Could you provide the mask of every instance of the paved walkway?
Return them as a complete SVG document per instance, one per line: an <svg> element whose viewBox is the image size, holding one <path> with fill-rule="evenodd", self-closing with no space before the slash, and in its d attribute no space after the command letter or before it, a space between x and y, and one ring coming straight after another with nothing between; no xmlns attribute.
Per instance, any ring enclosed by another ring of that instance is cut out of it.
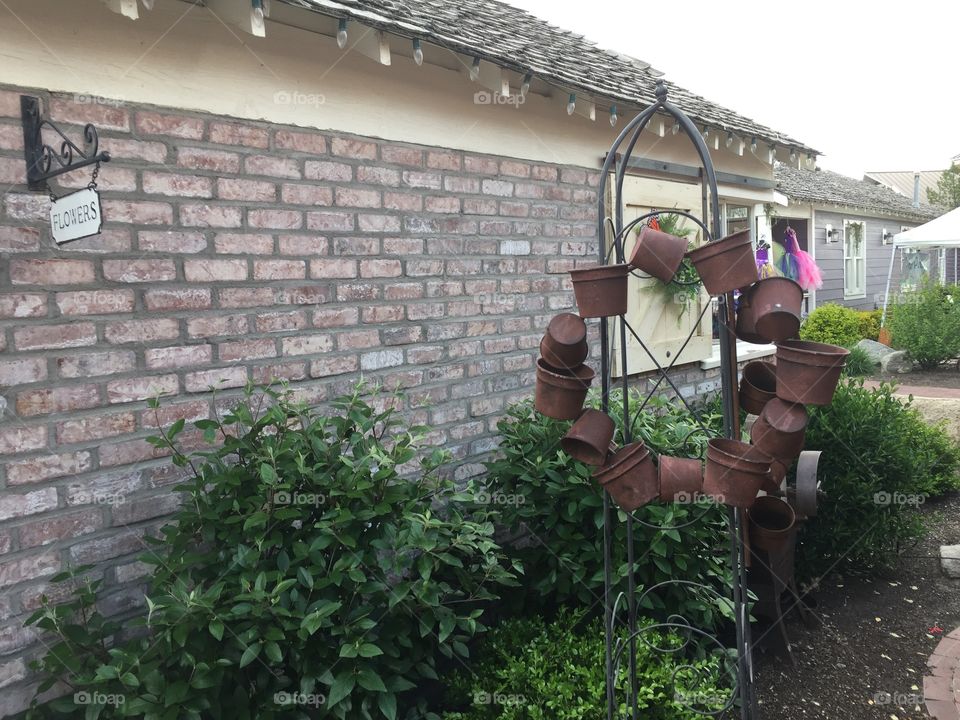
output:
<svg viewBox="0 0 960 720"><path fill-rule="evenodd" d="M909 395L920 397L950 399L960 399L960 388L947 388L932 386L915 386L898 384L895 394L904 396ZM881 383L868 379L865 383L865 387L871 388L878 387Z"/></svg>
<svg viewBox="0 0 960 720"><path fill-rule="evenodd" d="M924 677L923 687L925 703L929 714L937 720L960 720L960 628L957 628L941 641L927 662L931 675Z"/></svg>

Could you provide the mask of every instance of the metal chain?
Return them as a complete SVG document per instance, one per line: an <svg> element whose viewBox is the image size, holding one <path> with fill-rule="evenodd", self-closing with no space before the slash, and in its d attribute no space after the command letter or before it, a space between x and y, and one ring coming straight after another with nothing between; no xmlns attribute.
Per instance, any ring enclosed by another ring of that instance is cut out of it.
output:
<svg viewBox="0 0 960 720"><path fill-rule="evenodd" d="M90 183L88 185L88 189L97 189L97 181L99 174L101 166L100 162L97 162L94 169Z"/></svg>

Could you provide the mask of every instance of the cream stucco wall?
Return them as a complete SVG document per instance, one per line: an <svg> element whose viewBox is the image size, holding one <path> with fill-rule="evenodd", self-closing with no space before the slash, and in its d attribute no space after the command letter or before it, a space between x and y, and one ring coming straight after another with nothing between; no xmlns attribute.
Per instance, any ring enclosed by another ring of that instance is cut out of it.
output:
<svg viewBox="0 0 960 720"><path fill-rule="evenodd" d="M110 11L101 0L8 0L0 5L0 83L85 94L235 116L542 161L596 167L615 136L604 112L597 112L597 121L564 112L566 97L560 89L547 98L548 86L536 85L522 106L475 104L473 95L483 87L470 81L465 65L449 50L425 45L426 62L420 68L410 59L409 41L394 37L392 65L387 68L357 52L340 51L332 37L291 26L302 23L324 31L330 22L309 12L285 8L267 23L266 38L252 37L227 21L223 12L174 0L156 0L156 7L134 22ZM638 146L638 155L687 164L699 164L685 139L648 132ZM743 158L721 146L713 153L717 169L768 179L771 167L745 150ZM351 42L363 29L353 24ZM219 0L247 7L246 0ZM656 60L669 68L669 57Z"/></svg>

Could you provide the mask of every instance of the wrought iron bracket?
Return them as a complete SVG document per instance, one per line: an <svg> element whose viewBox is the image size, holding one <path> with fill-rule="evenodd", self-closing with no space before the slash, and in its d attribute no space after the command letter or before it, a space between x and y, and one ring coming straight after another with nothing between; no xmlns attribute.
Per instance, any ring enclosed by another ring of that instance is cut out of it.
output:
<svg viewBox="0 0 960 720"><path fill-rule="evenodd" d="M52 122L41 117L40 102L37 97L21 95L21 107L28 186L30 190L44 190L51 178L91 165L109 162L111 158L109 152L99 152L99 139L96 127L92 124L88 124L84 127L82 148L69 139L65 133ZM44 130L49 130L59 136L60 147L57 149L44 141Z"/></svg>

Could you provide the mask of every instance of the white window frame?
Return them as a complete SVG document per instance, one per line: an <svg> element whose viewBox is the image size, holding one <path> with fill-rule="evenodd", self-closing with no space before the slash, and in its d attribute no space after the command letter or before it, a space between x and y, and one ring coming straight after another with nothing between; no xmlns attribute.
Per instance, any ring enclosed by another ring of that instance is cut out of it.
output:
<svg viewBox="0 0 960 720"><path fill-rule="evenodd" d="M843 235L841 239L841 244L843 256L843 272L844 278L843 295L844 299L861 299L866 298L867 237L867 225L865 220L857 220L843 219ZM851 246L847 241L849 236L848 229L852 224L858 224L862 226L862 236L859 253L855 255L849 252ZM862 281L856 285L851 286L848 265L852 262L855 268L860 264L859 277L853 279Z"/></svg>

